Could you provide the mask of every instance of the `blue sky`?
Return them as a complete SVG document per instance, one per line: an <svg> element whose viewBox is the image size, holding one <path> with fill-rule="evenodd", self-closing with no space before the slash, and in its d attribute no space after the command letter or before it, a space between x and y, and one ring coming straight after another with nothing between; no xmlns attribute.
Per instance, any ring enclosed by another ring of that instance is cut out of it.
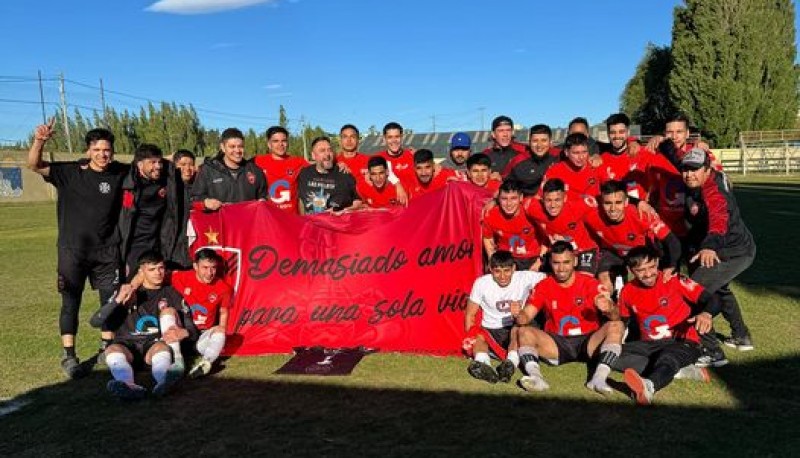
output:
<svg viewBox="0 0 800 458"><path fill-rule="evenodd" d="M295 129L301 119L334 132L344 123L354 123L364 131L372 124L379 129L390 120L420 132L436 131L473 130L487 127L494 116L505 113L524 126L540 122L563 127L573 116L584 115L595 124L618 109L619 97L649 41L661 45L670 43L672 12L679 0L576 0L569 2L530 0L408 0L391 2L376 0L120 0L43 1L3 0L0 10L4 25L0 30L0 144L26 137L42 118L40 106L26 102L39 100L37 70L45 76L45 101L58 102L58 73L66 75L67 102L85 109L100 107L99 78L107 90L106 101L112 107L137 111L144 99L192 103L198 109L204 126L222 128L231 126L262 131L277 121L278 107L283 103Z"/></svg>

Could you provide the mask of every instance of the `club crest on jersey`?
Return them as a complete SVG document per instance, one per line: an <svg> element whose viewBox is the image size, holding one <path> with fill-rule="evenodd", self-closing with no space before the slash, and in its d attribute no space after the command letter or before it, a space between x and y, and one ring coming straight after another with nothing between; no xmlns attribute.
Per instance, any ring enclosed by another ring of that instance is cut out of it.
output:
<svg viewBox="0 0 800 458"><path fill-rule="evenodd" d="M691 216L696 216L699 212L699 208L698 204L694 203L690 206L689 212L690 211Z"/></svg>
<svg viewBox="0 0 800 458"><path fill-rule="evenodd" d="M588 180L588 184L590 185L594 185L596 181L595 178L589 178Z"/></svg>
<svg viewBox="0 0 800 458"><path fill-rule="evenodd" d="M584 303L584 302L583 298L579 297L578 297L576 298L575 299L575 305L578 307L582 307Z"/></svg>
<svg viewBox="0 0 800 458"><path fill-rule="evenodd" d="M568 228L571 230L575 230L577 226L577 224L576 222L572 222L568 224Z"/></svg>
<svg viewBox="0 0 800 458"><path fill-rule="evenodd" d="M629 241L634 241L636 239L636 235L633 233L628 233L627 237Z"/></svg>
<svg viewBox="0 0 800 458"><path fill-rule="evenodd" d="M103 194L107 194L111 192L111 187L109 183L105 182L101 182L100 184L99 182L99 192Z"/></svg>
<svg viewBox="0 0 800 458"><path fill-rule="evenodd" d="M191 293L191 289L190 287L186 287L183 291L183 295L186 296L190 295Z"/></svg>
<svg viewBox="0 0 800 458"><path fill-rule="evenodd" d="M166 189L165 187L161 187L158 192L158 196L161 198L165 198L166 196Z"/></svg>
<svg viewBox="0 0 800 458"><path fill-rule="evenodd" d="M530 233L532 228L528 227L524 227L526 228L523 228L522 233L527 235L528 234Z"/></svg>
<svg viewBox="0 0 800 458"><path fill-rule="evenodd" d="M668 300L666 297L663 297L659 298L659 305L662 307L667 307L668 305Z"/></svg>
<svg viewBox="0 0 800 458"><path fill-rule="evenodd" d="M251 172L247 172L246 176L248 181L251 185L254 185L255 183L255 175Z"/></svg>
<svg viewBox="0 0 800 458"><path fill-rule="evenodd" d="M553 300L551 304L551 308L554 310L556 310L558 307L558 302L555 300Z"/></svg>
<svg viewBox="0 0 800 458"><path fill-rule="evenodd" d="M215 293L210 293L208 297L209 302L213 302L212 303L217 301L218 297Z"/></svg>
<svg viewBox="0 0 800 458"><path fill-rule="evenodd" d="M296 172L292 169L288 169L286 172L287 176L291 176L290 177L294 175L295 173Z"/></svg>
<svg viewBox="0 0 800 458"><path fill-rule="evenodd" d="M162 310L168 307L168 302L166 298L160 298L158 302L158 309L161 310Z"/></svg>

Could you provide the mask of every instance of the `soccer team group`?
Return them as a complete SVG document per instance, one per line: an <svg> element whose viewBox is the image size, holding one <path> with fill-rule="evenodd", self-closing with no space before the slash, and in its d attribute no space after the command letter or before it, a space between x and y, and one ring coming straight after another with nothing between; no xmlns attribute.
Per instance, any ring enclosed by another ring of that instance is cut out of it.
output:
<svg viewBox="0 0 800 458"><path fill-rule="evenodd" d="M70 378L84 377L99 358L113 375L107 390L121 399L142 399L149 391L134 380L134 369L151 366L154 396L164 396L183 376L198 377L209 374L224 345L233 289L222 280L223 260L211 249L201 249L190 257L186 233L190 211L216 211L225 204L264 199L292 214L339 213L414 204L415 199L460 180L487 190L481 228L489 272L474 282L466 311L464 349L470 356L469 375L488 382L509 382L517 369L523 372L518 384L527 391L548 390L539 362L555 365L576 361L587 363L592 373L586 387L604 395L613 392L606 380L612 370L621 371L638 404L651 404L654 394L677 377L708 381L707 367L728 363L719 343L745 351L754 347L729 283L755 260L755 242L742 220L729 181L706 144L690 142L688 119L678 114L666 122L663 136L655 136L645 146L629 134L630 119L620 112L607 118L608 144L589 137L585 118L573 119L563 145L555 147L548 125L531 126L527 145L515 140L512 119L500 115L492 121L492 147L473 153L470 136L460 132L451 137L449 156L438 165L431 150L404 147L402 126L391 121L382 129L386 150L373 155L359 153L360 131L350 123L340 129L338 154L327 136L311 141L312 162L287 154L289 132L278 125L267 130L268 153L245 159L243 132L231 127L222 132L218 154L197 166L193 152L181 149L167 158L156 145L140 144L130 165L114 162L114 135L103 128L86 133L86 158L72 162L47 162L41 157L55 121L36 127L28 165L58 189L58 288L62 298L60 329L63 347L62 368ZM102 330L99 354L81 363L74 350L81 296L87 279L99 292L101 305L89 322ZM721 312L731 325L731 336L721 337L713 331L712 318ZM183 355L195 360L186 366ZM678 274L685 265L689 276ZM501 360L495 369L490 358Z"/></svg>

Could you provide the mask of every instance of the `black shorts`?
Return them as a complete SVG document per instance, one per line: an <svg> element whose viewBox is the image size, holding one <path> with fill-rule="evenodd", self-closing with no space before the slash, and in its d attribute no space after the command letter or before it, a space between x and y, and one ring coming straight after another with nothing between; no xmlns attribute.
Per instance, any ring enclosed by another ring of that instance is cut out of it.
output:
<svg viewBox="0 0 800 458"><path fill-rule="evenodd" d="M652 341L632 341L624 344L620 355L611 366L613 370L620 371L631 368L641 374L646 372L647 368L651 366L653 362L659 358L668 357L675 359L680 367L693 364L701 354L700 345L694 342L671 339L663 339Z"/></svg>
<svg viewBox="0 0 800 458"><path fill-rule="evenodd" d="M598 271L598 266L599 260L598 249L593 249L582 251L576 253L578 263L576 267L576 271L586 272L594 276Z"/></svg>
<svg viewBox="0 0 800 458"><path fill-rule="evenodd" d="M113 289L119 284L120 262L119 248L115 245L96 249L90 248L84 251L63 247L58 247L58 258L57 267L59 292L78 292L83 290L87 278L89 279L92 289Z"/></svg>
<svg viewBox="0 0 800 458"><path fill-rule="evenodd" d="M116 339L111 343L121 345L128 349L133 357L132 367L137 368L141 368L146 366L145 357L147 353L159 340L153 339L130 340L128 339Z"/></svg>
<svg viewBox="0 0 800 458"><path fill-rule="evenodd" d="M597 273L610 272L617 273L625 271L626 267L624 259L616 253L612 251L603 249L600 253Z"/></svg>
<svg viewBox="0 0 800 458"><path fill-rule="evenodd" d="M571 362L587 362L591 359L588 353L588 343L593 333L577 336L563 336L549 332L547 334L553 339L558 349L558 363L559 365Z"/></svg>
<svg viewBox="0 0 800 458"><path fill-rule="evenodd" d="M510 327L496 328L483 328L494 342L499 346L507 350L509 346L511 338L511 331L513 327L509 326Z"/></svg>

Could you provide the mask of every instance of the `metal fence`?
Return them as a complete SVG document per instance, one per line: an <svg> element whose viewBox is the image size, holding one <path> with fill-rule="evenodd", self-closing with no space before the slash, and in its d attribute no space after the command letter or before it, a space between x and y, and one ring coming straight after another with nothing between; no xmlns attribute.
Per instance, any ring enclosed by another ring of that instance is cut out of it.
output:
<svg viewBox="0 0 800 458"><path fill-rule="evenodd" d="M777 131L742 131L739 136L739 157L723 159L723 165L726 170L744 174L753 173L776 174L790 174L800 172L800 130L779 130Z"/></svg>

